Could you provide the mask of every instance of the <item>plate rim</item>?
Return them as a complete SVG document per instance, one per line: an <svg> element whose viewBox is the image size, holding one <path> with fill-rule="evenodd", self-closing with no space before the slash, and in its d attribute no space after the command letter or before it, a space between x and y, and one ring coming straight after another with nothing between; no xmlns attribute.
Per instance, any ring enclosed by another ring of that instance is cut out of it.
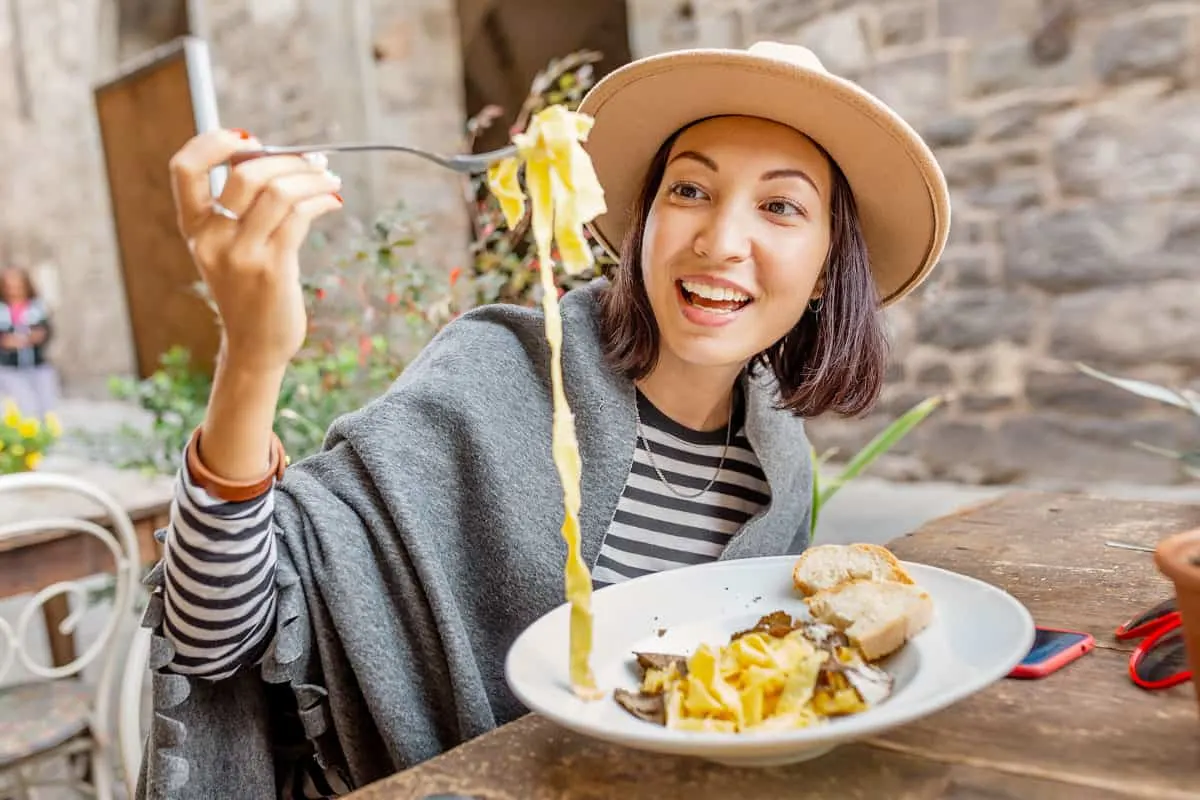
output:
<svg viewBox="0 0 1200 800"><path fill-rule="evenodd" d="M1019 663L1033 643L1037 626L1029 609L1008 590L979 578L934 565L898 559L906 569L939 573L954 580L968 582L996 595L1020 617L1024 627L1023 644L1008 658L992 667L975 671L970 681L948 685L948 690L929 701L879 717L866 712L846 718L842 724L737 735L718 732L674 731L665 736L656 726L644 732L608 730L584 723L569 714L569 710L552 710L532 701L513 677L514 654L532 630L553 614L562 614L569 604L564 602L547 611L532 622L514 639L505 656L504 675L508 688L526 709L581 735L631 748L686 755L735 756L766 751L802 751L862 738L904 725L939 712L985 689L1002 679ZM742 566L749 562L785 564L799 558L799 554L740 558L715 561L653 574L649 578L682 570L691 572ZM598 702L614 702L611 687ZM624 584L615 584L605 589L617 588Z"/></svg>

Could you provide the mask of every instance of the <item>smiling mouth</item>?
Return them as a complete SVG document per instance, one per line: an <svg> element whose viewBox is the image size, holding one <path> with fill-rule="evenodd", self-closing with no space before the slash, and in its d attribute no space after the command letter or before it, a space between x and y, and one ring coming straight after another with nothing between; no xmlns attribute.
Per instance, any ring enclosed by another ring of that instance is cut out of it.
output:
<svg viewBox="0 0 1200 800"><path fill-rule="evenodd" d="M680 293L687 304L706 311L719 314L727 314L739 311L751 303L754 299L742 293L728 288L711 286L706 284L696 284L689 281L677 281Z"/></svg>

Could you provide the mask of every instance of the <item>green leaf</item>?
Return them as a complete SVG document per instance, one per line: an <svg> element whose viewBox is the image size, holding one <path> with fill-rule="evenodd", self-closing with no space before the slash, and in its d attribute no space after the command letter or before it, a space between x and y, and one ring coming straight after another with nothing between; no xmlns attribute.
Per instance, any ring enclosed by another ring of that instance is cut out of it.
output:
<svg viewBox="0 0 1200 800"><path fill-rule="evenodd" d="M827 503L840 488L860 474L881 455L889 450L944 402L944 396L936 395L919 403L903 414L877 435L855 455L838 476L822 491L820 500L821 504Z"/></svg>
<svg viewBox="0 0 1200 800"><path fill-rule="evenodd" d="M1085 374L1115 386L1138 396L1186 409L1200 416L1200 408L1188 398L1175 390L1156 384L1144 381L1116 377L1081 363L1077 363L1075 367Z"/></svg>
<svg viewBox="0 0 1200 800"><path fill-rule="evenodd" d="M814 539L821 507L820 484L820 462L815 449L810 443L810 455L812 466L812 481L810 507L810 545Z"/></svg>

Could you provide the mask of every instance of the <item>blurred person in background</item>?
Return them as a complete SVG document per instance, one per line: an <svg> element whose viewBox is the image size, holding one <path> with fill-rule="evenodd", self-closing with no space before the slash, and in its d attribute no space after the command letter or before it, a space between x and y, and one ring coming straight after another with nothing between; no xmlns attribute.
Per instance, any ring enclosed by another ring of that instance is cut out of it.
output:
<svg viewBox="0 0 1200 800"><path fill-rule="evenodd" d="M0 268L0 403L6 400L14 401L22 413L39 418L55 410L58 398L58 379L56 371L49 362L46 349L52 335L48 310L38 293L29 272L22 268Z"/></svg>

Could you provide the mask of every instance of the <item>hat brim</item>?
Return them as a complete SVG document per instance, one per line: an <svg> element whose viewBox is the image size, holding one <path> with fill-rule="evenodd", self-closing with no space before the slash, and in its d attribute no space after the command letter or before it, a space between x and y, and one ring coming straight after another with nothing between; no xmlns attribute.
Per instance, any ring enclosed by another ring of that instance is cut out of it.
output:
<svg viewBox="0 0 1200 800"><path fill-rule="evenodd" d="M606 75L585 97L578 110L595 120L585 145L605 192L607 211L587 226L615 259L631 220L630 215L650 163L665 140L682 127L700 119L720 115L752 116L774 121L800 131L827 150L847 178L854 195L882 305L891 304L913 290L932 271L945 245L950 219L950 203L945 178L928 146L900 116L856 84L825 72L738 50L701 49L666 53L632 62Z"/></svg>

